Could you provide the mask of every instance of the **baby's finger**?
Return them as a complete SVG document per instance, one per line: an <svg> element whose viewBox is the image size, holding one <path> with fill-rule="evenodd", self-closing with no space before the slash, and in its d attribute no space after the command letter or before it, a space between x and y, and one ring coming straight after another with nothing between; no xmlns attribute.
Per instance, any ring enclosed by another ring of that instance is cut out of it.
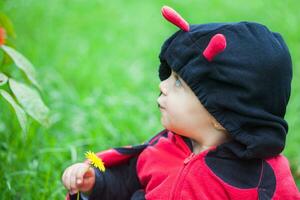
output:
<svg viewBox="0 0 300 200"><path fill-rule="evenodd" d="M81 184L82 186L83 181L83 177L85 173L89 170L89 165L87 164L82 164L80 168L78 168L76 175L76 184L80 186Z"/></svg>
<svg viewBox="0 0 300 200"><path fill-rule="evenodd" d="M72 171L70 173L70 178L69 182L70 186L70 191L75 192L73 191L77 190L76 181L76 176L78 169L78 165L75 165L72 169Z"/></svg>
<svg viewBox="0 0 300 200"><path fill-rule="evenodd" d="M78 189L72 189L74 190L69 190L69 194L71 195L75 194L79 192Z"/></svg>
<svg viewBox="0 0 300 200"><path fill-rule="evenodd" d="M71 169L69 166L65 171L63 177L63 183L66 188L66 189L70 190L70 182L69 178L70 180L70 175Z"/></svg>

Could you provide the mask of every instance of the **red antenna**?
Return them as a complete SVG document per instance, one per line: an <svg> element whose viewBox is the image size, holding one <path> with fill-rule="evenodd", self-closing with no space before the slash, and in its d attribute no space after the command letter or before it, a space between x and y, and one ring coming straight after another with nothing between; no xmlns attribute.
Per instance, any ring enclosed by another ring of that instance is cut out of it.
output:
<svg viewBox="0 0 300 200"><path fill-rule="evenodd" d="M226 39L224 35L222 34L215 34L211 39L208 45L204 51L203 52L203 56L210 62L212 61L214 57L225 50L226 46Z"/></svg>
<svg viewBox="0 0 300 200"><path fill-rule="evenodd" d="M164 18L184 31L188 32L189 30L189 25L175 10L167 6L163 6L161 11Z"/></svg>

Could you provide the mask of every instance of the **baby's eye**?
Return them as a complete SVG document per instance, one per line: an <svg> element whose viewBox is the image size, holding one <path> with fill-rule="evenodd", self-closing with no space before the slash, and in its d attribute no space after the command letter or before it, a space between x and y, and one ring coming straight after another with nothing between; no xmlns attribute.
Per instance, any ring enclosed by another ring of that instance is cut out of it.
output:
<svg viewBox="0 0 300 200"><path fill-rule="evenodd" d="M176 75L175 80L176 78L175 83L176 87L178 87L182 85L180 80Z"/></svg>

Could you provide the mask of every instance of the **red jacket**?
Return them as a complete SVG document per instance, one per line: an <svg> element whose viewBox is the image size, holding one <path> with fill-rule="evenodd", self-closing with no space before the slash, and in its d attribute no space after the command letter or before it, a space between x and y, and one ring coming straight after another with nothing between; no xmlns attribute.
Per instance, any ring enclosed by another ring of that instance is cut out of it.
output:
<svg viewBox="0 0 300 200"><path fill-rule="evenodd" d="M268 159L256 159L242 160L229 153L225 153L221 154L217 153L217 147L213 147L198 154L193 154L191 140L173 133L165 129L145 144L112 149L98 153L98 156L102 158L108 170L104 173L96 170L96 183L93 191L89 199L145 199L150 200L200 199L202 200L211 199L215 200L220 199L224 200L227 199L237 200L256 199L262 200L273 199L282 199L287 200L300 199L300 195L291 173L288 161L282 154ZM75 195L70 198L75 198Z"/></svg>

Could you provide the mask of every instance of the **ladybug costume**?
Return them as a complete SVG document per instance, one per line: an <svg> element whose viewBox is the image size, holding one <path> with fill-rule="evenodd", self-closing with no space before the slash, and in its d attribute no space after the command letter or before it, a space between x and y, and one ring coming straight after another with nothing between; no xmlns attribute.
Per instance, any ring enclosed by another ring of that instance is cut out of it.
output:
<svg viewBox="0 0 300 200"><path fill-rule="evenodd" d="M172 69L187 83L203 105L231 135L232 140L210 148L197 154L193 153L192 140L166 129L160 132L147 142L140 145L109 149L97 154L103 161L107 169L104 173L96 169L96 182L92 192L86 197L82 194L79 198L98 199L130 199L134 200L181 199L234 199L257 199L261 200L278 199L300 199L300 195L291 173L288 161L281 153L285 146L285 140L288 129L288 125L284 118L287 104L289 100L292 75L292 64L289 51L283 39L279 33L271 32L266 26L252 22L226 23L215 23L196 25L190 25L175 11L171 7L163 6L162 11L163 17L181 29L166 40L162 47L159 57L160 61L159 76L162 81L169 77ZM70 199L76 199L76 195L66 195Z"/></svg>

